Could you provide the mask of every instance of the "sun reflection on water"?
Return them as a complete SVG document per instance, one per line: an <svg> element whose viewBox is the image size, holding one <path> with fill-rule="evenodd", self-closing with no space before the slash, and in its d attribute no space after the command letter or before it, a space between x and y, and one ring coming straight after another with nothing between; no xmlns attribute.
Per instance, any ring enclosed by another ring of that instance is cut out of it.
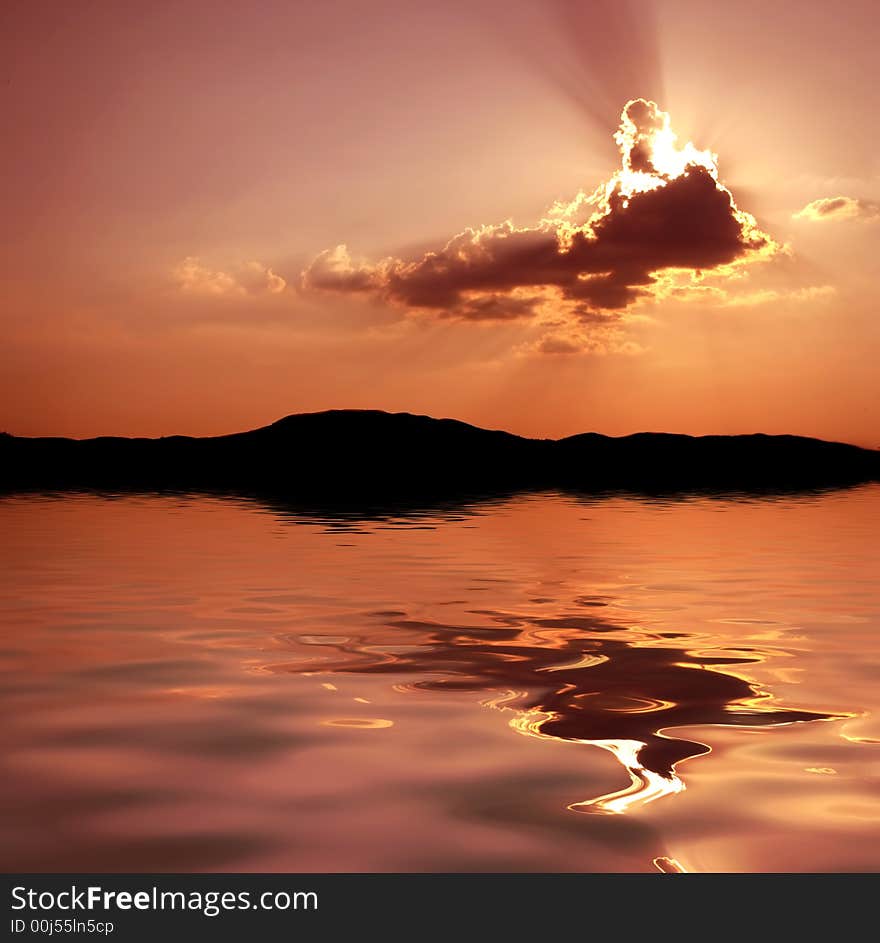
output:
<svg viewBox="0 0 880 943"><path fill-rule="evenodd" d="M523 736L597 747L612 754L629 776L629 784L617 790L567 804L566 809L579 813L631 814L660 799L675 796L687 788L676 768L682 761L711 753L709 744L669 733L676 728L719 726L763 728L810 721L845 719L850 715L786 708L737 668L766 662L773 654L757 650L713 650L684 633L652 634L567 606L556 615L470 610L481 621L465 625L409 619L404 612L375 613L376 628L363 638L353 636L322 644L339 655L317 669L312 664L307 674L407 674L417 679L392 685L399 692L471 690L488 694L479 701L484 707L513 713L508 726Z"/></svg>

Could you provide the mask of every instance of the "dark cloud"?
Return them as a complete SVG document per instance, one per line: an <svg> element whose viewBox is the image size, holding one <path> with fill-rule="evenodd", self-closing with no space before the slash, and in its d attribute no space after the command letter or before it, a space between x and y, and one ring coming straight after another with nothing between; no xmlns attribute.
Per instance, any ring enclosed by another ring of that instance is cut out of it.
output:
<svg viewBox="0 0 880 943"><path fill-rule="evenodd" d="M705 269L731 262L768 244L762 236L745 232L726 191L720 190L706 170L696 166L661 188L624 199L618 192L611 195L608 212L588 228L572 233L570 245L563 251L555 228L515 229L508 225L459 235L439 251L429 253L417 261L394 263L386 269L381 289L391 299L413 308L438 309L466 316L469 296L551 286L557 288L564 299L584 302L588 309L622 309L631 303L653 283L653 272L667 268ZM350 290L350 279L342 289Z"/></svg>
<svg viewBox="0 0 880 943"><path fill-rule="evenodd" d="M582 326L603 321L609 313L622 311L656 287L655 275L665 270L706 271L775 252L777 244L758 229L753 218L737 208L730 192L718 183L713 155L688 146L678 149L666 115L654 103L639 99L627 104L616 139L622 151L622 169L590 197L580 194L569 206L555 206L549 217L533 227L518 228L510 222L463 231L441 248L411 259L387 258L375 264L354 262L343 245L322 253L302 275L305 288L377 295L404 308L467 320L505 320L534 317L547 305Z"/></svg>
<svg viewBox="0 0 880 943"><path fill-rule="evenodd" d="M509 295L490 294L477 296L461 303L449 311L449 316L460 317L475 321L496 321L511 320L534 317L536 310L542 299L538 296L531 297L527 296L517 297ZM440 311L440 316L444 315L445 311Z"/></svg>

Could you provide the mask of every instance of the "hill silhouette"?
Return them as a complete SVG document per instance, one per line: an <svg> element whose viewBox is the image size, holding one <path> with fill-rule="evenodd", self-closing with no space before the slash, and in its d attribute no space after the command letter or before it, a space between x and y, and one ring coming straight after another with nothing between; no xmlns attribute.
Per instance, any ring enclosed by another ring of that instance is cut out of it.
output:
<svg viewBox="0 0 880 943"><path fill-rule="evenodd" d="M333 410L289 416L260 429L216 437L98 438L84 440L0 435L0 486L4 491L81 489L223 491L341 500L392 498L440 499L460 495L492 495L524 490L560 489L582 491L626 490L650 493L684 491L785 491L833 487L880 480L880 453L845 444L787 435L692 436L646 433L614 438L590 432L558 440L527 439L502 431L486 430L455 420L369 410Z"/></svg>

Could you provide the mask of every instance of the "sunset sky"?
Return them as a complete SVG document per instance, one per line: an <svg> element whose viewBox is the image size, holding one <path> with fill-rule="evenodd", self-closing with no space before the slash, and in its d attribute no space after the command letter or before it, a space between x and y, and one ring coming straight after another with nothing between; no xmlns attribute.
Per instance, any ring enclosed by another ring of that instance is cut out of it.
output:
<svg viewBox="0 0 880 943"><path fill-rule="evenodd" d="M10 0L1 12L3 369L0 373L0 428L20 435L217 434L266 424L288 413L347 407L428 413L537 436L655 430L692 433L787 432L880 446L880 328L876 268L880 231L875 2L766 2L510 0L258 2L89 0L73 3Z"/></svg>

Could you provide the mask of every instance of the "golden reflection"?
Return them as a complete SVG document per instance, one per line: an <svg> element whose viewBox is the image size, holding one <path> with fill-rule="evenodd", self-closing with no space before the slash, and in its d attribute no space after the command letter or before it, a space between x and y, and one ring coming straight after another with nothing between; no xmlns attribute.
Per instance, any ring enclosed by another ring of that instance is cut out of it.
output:
<svg viewBox="0 0 880 943"><path fill-rule="evenodd" d="M547 721L553 719L553 715L543 711L534 709L530 710L518 712L516 716L509 721L509 726L517 732L530 736L551 738L541 732L542 725Z"/></svg>
<svg viewBox="0 0 880 943"><path fill-rule="evenodd" d="M387 719L373 718L335 718L321 721L321 726L332 726L367 729L384 729L393 726L393 721Z"/></svg>
<svg viewBox="0 0 880 943"><path fill-rule="evenodd" d="M607 660L607 656L589 653L585 653L580 659L569 665L551 666L543 670L550 672L560 671L567 669L583 668L595 666Z"/></svg>
<svg viewBox="0 0 880 943"><path fill-rule="evenodd" d="M472 624L456 625L375 614L378 623L362 638L355 636L324 646L338 651L340 659L323 665L327 673L406 674L417 679L392 685L395 691L414 694L421 690L484 692L480 703L493 709L514 712L508 726L522 735L595 746L612 754L629 776L629 784L618 790L567 805L574 812L626 814L659 799L681 793L686 785L675 769L685 760L712 752L709 744L668 733L673 729L710 726L769 727L807 721L841 719L846 716L786 708L735 668L765 662L770 652L690 649L696 639L680 633L649 634L583 612L577 604L554 615L471 609ZM333 720L334 726L354 722Z"/></svg>
<svg viewBox="0 0 880 943"><path fill-rule="evenodd" d="M613 754L630 775L631 783L629 787L592 799L570 804L567 809L577 812L591 812L596 811L614 814L623 814L635 807L644 805L662 797L676 794L684 790L685 786L681 779L671 771L668 775L663 775L644 766L639 759L639 754L647 744L636 741L623 740L615 741L592 740L584 742L607 750Z"/></svg>
<svg viewBox="0 0 880 943"><path fill-rule="evenodd" d="M840 738L849 743L862 744L876 744L880 743L880 739L849 732L847 728L851 725L849 724L843 726L839 734ZM864 719L867 715L863 714L851 714L847 716L851 719L856 718L860 718Z"/></svg>
<svg viewBox="0 0 880 943"><path fill-rule="evenodd" d="M218 700L227 698L233 695L234 689L228 686L218 687L219 686L202 685L204 686L180 686L166 689L165 694L197 700Z"/></svg>
<svg viewBox="0 0 880 943"><path fill-rule="evenodd" d="M671 701L657 700L655 699L634 697L629 699L629 703L625 706L615 708L608 705L607 709L612 711L617 710L629 713L653 713L669 709L675 707L675 703Z"/></svg>
<svg viewBox="0 0 880 943"><path fill-rule="evenodd" d="M571 811L582 813L599 812L622 815L637 806L644 805L664 796L677 794L686 788L682 780L672 771L667 777L647 768L639 761L639 753L646 744L638 741L620 740L599 740L582 739L571 741L605 749L612 754L630 775L632 783L623 789L591 799L570 804L566 807ZM543 711L533 709L520 712L508 722L511 728L524 735L548 739L556 739L542 731L542 726L554 716ZM505 704L512 698L506 697L481 702L486 706L507 710Z"/></svg>
<svg viewBox="0 0 880 943"><path fill-rule="evenodd" d="M677 860L674 858L664 856L660 856L653 859L654 866L660 871L664 873L688 873L687 869Z"/></svg>

